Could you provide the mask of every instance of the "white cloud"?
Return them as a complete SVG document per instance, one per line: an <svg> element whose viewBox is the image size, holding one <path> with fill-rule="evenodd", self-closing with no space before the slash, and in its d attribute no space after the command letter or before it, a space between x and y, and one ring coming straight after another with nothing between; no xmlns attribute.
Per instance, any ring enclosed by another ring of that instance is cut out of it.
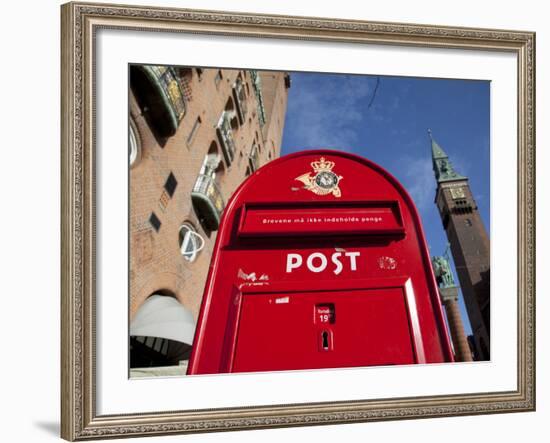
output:
<svg viewBox="0 0 550 443"><path fill-rule="evenodd" d="M435 180L431 160L427 157L405 157L400 161L401 181L413 199L419 211L423 211L430 208L433 203L435 188Z"/></svg>
<svg viewBox="0 0 550 443"><path fill-rule="evenodd" d="M359 142L359 130L367 105L367 98L372 93L371 88L375 79L366 82L364 77L344 76L332 76L308 78L302 76L298 80L289 103L289 114L294 116L292 121L288 122L285 131L292 131L292 139L303 145L299 147L317 147L338 148L350 150Z"/></svg>

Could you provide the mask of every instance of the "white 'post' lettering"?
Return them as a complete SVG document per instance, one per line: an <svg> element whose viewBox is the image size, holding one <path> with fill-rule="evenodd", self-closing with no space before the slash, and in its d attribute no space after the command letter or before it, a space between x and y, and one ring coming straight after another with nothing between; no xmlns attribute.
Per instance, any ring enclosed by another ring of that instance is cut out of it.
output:
<svg viewBox="0 0 550 443"><path fill-rule="evenodd" d="M333 271L335 275L337 275L341 273L343 269L343 266L339 258L342 254L341 252L336 252L332 254L332 261L336 266L335 270Z"/></svg>
<svg viewBox="0 0 550 443"><path fill-rule="evenodd" d="M360 252L346 252L345 255L350 258L350 267L352 271L356 271L357 269L356 256L357 258L360 254Z"/></svg>
<svg viewBox="0 0 550 443"><path fill-rule="evenodd" d="M324 254L320 253L313 253L308 257L307 262L307 266L309 270L315 273L317 273L323 271L327 266L327 259ZM321 264L317 267L313 265L313 260L314 258L318 258L321 260Z"/></svg>
<svg viewBox="0 0 550 443"><path fill-rule="evenodd" d="M331 261L335 266L333 271L335 275L339 275L343 271L344 265L342 261L342 255L343 255L349 258L350 271L357 271L357 259L360 255L360 252L346 252L343 254L340 252L334 252L331 256ZM306 262L308 270L312 272L317 273L324 271L327 267L328 263L328 258L323 252L315 252L308 255ZM295 253L287 253L286 272L289 273L303 265L303 258L301 254ZM317 259L318 265L313 263Z"/></svg>
<svg viewBox="0 0 550 443"><path fill-rule="evenodd" d="M301 266L303 261L302 258L303 257L299 254L294 253L291 253L287 254L287 260L286 271L287 273L291 273L293 269L295 269Z"/></svg>

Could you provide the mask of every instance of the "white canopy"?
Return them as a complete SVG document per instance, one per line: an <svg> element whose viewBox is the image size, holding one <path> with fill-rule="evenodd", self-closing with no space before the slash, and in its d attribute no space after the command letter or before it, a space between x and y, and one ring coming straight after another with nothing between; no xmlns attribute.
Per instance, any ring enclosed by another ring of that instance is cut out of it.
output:
<svg viewBox="0 0 550 443"><path fill-rule="evenodd" d="M183 306L179 301L172 297L155 294L147 299L139 309L130 325L130 336L144 336L164 338L192 345L195 329L195 322L190 311Z"/></svg>

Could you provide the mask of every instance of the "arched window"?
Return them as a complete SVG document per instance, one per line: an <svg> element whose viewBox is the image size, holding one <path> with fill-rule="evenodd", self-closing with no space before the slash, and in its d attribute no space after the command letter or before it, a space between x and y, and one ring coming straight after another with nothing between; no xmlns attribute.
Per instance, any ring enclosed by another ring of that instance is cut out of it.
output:
<svg viewBox="0 0 550 443"><path fill-rule="evenodd" d="M239 122L235 105L233 99L230 97L228 100L224 109L225 114L230 124L232 130L236 131L239 127Z"/></svg>
<svg viewBox="0 0 550 443"><path fill-rule="evenodd" d="M187 261L192 262L196 259L197 256L204 246L204 239L197 232L193 226L189 222L185 222L180 226L179 233L179 243L180 251L182 255Z"/></svg>
<svg viewBox="0 0 550 443"><path fill-rule="evenodd" d="M224 171L224 167L218 147L216 143L212 142L206 155L203 161L203 164L201 168L200 174L210 176L213 180L217 176L222 175Z"/></svg>
<svg viewBox="0 0 550 443"><path fill-rule="evenodd" d="M131 117L129 123L129 163L131 168L138 164L141 159L141 142L137 128L137 126Z"/></svg>

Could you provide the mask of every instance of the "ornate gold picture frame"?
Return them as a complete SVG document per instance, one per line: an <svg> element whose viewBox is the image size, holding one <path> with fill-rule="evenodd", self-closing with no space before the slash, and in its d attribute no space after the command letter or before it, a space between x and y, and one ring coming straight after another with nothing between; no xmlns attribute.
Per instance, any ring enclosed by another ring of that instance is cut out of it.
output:
<svg viewBox="0 0 550 443"><path fill-rule="evenodd" d="M535 34L530 32L445 27L439 26L280 16L84 3L68 3L61 7L62 27L62 129L62 213L62 298L61 433L63 438L73 441L98 438L186 433L343 423L528 411L535 410ZM130 410L117 414L100 415L97 411L96 334L96 251L109 246L99 242L96 230L96 214L99 203L96 197L96 187L101 177L96 168L96 90L98 82L96 68L96 34L103 29L130 32L180 33L194 35L271 39L348 44L455 50L471 50L514 54L517 62L517 288L513 289L517 302L517 388L512 390L390 398L342 399L338 401L196 409L179 411L169 410L136 413Z"/></svg>

